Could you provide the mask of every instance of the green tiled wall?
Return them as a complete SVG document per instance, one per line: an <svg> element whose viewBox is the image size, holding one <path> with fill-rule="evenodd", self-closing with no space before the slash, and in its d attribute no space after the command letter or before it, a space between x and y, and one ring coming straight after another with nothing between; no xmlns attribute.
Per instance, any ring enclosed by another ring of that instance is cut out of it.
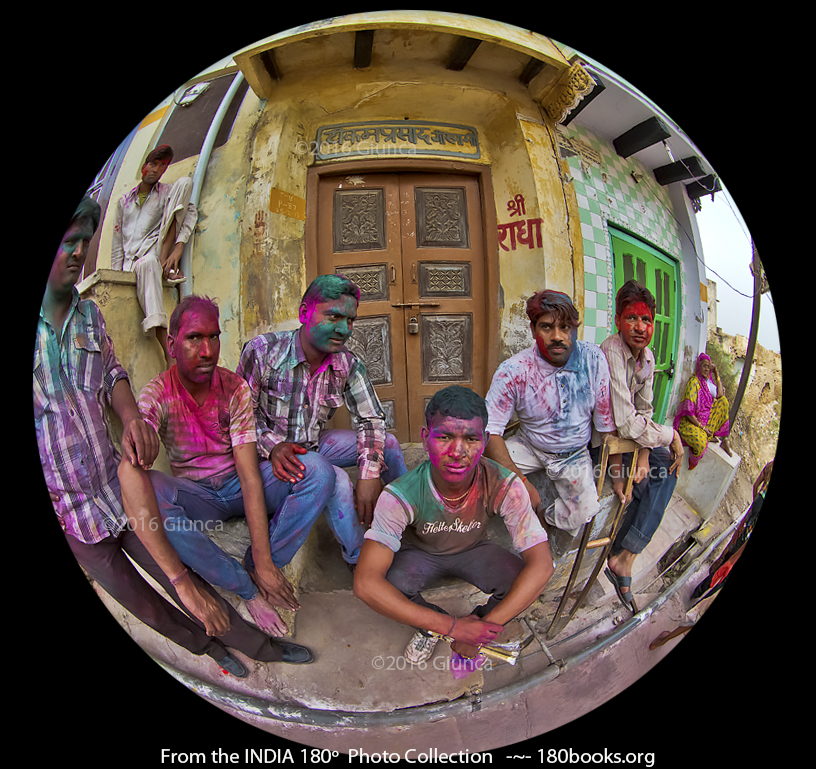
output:
<svg viewBox="0 0 816 769"><path fill-rule="evenodd" d="M651 172L634 158L620 158L613 146L579 125L559 128L565 135L591 147L602 158L599 166L578 154L566 158L570 168L579 208L583 239L585 276L585 313L583 327L583 340L599 343L614 331L614 300L615 292L611 250L607 222L617 225L680 260L680 244L677 225L672 215L672 205L667 191L656 182ZM642 176L638 184L632 176L633 171Z"/></svg>

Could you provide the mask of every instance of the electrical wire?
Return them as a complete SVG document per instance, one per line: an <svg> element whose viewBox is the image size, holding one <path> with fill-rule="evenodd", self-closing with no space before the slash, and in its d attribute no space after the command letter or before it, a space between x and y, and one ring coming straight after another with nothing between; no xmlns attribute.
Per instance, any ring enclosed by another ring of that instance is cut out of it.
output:
<svg viewBox="0 0 816 769"><path fill-rule="evenodd" d="M711 267L705 263L697 251L694 241L690 236L682 224L677 218L672 210L664 207L674 220L679 228L687 238L698 261L703 267L707 271L711 272L736 293L746 298L753 299L757 293L761 293L761 286L759 291L751 294L746 294L735 287ZM732 207L732 213L735 213Z"/></svg>

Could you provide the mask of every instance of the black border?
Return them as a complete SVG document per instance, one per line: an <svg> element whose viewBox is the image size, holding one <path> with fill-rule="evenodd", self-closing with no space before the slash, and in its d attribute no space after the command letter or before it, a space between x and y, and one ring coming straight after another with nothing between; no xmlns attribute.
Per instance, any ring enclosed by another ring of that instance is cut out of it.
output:
<svg viewBox="0 0 816 769"><path fill-rule="evenodd" d="M787 566L798 557L789 542L814 504L803 494L795 495L796 505L783 505L783 495L799 474L789 424L796 402L795 351L786 341L793 323L783 272L796 254L779 241L802 221L787 189L797 170L789 130L796 131L789 104L804 104L795 80L807 81L788 53L783 25L764 16L759 22L717 13L713 18L689 5L645 19L635 7L629 20L618 20L620 8L530 6L473 13L531 29L579 49L623 77L656 102L691 137L727 185L758 244L772 288L785 354L786 411L777 465L766 506L744 556L709 613L662 663L607 705L524 746L528 754L538 747L655 751L660 766L685 765L691 756L737 760L751 756L757 722L780 745L786 745L778 731L792 710L785 695L799 669L808 670L807 627L795 626L807 603L807 587L794 602L797 586ZM29 31L27 55L10 60L19 77L10 87L7 119L18 125L6 147L18 168L5 182L25 225L5 240L19 239L6 288L24 295L22 341L13 335L12 361L29 360L39 300L56 246L77 201L121 138L178 85L218 59L268 35L325 17L328 13L246 5L237 9L225 3L217 14L181 7L140 16L141 7L111 13L111 6L49 13L48 27L24 19L16 28ZM15 585L6 591L12 646L4 657L17 685L7 691L21 718L38 726L25 750L38 758L90 757L111 750L128 765L159 766L161 749L236 752L288 744L225 715L184 688L153 663L101 608L53 523L39 468L29 406L19 409L12 394L12 446L18 431L25 443L23 478L31 478L32 491L10 499L5 534L21 565L6 573ZM27 378L19 399L30 405ZM704 21L698 27L688 21L699 12ZM807 233L801 231L798 247L806 248Z"/></svg>

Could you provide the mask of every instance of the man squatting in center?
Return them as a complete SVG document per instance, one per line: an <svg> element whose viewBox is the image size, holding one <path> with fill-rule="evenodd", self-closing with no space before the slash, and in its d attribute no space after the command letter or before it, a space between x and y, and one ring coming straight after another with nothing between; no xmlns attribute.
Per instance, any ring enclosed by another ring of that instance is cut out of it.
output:
<svg viewBox="0 0 816 769"><path fill-rule="evenodd" d="M479 646L495 639L507 624L538 597L554 571L547 534L535 515L521 477L483 456L487 436L485 432L488 417L484 399L465 387L451 386L438 391L427 404L421 437L429 459L384 488L376 504L371 528L367 531L354 578L354 594L380 614L418 629L405 650L405 657L415 665L430 658L438 638L429 634L428 630L453 639L452 649L464 658L475 658ZM489 601L464 617L453 617L424 599L420 592L436 578L446 575L456 576L490 595ZM502 516L520 556L487 540L487 519L498 513Z"/></svg>

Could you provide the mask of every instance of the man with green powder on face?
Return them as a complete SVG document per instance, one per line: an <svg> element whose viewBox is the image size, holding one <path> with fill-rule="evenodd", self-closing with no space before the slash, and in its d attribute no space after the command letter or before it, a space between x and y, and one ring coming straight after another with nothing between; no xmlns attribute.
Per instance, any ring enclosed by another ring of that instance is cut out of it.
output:
<svg viewBox="0 0 816 769"><path fill-rule="evenodd" d="M270 462L276 479L286 489L286 504L317 505L319 510L325 507L327 522L342 547L342 556L352 569L358 560L365 527L370 524L374 506L383 486L407 471L396 436L386 433L385 415L362 362L344 345L353 330L360 295L359 288L346 277L332 274L317 276L304 293L299 310L300 327L292 331L258 335L245 346L236 372L249 382L256 419L258 452L262 463ZM356 430L323 429L338 407L345 403L356 426ZM311 496L299 490L316 473L329 475L321 493ZM355 489L343 468L357 464L359 474Z"/></svg>

